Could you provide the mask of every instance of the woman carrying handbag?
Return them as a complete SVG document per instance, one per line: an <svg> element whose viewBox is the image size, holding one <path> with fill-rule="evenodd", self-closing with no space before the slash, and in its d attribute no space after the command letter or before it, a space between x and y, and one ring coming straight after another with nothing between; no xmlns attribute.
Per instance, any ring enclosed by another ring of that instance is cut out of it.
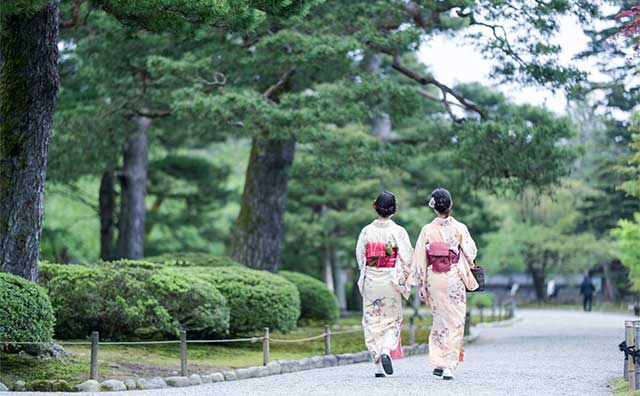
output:
<svg viewBox="0 0 640 396"><path fill-rule="evenodd" d="M431 306L433 321L429 341L429 359L434 368L433 374L446 380L454 379L454 371L464 356L463 342L466 308L466 292L477 290L479 286L471 270L478 250L466 226L451 216L452 200L450 193L446 189L438 188L431 193L429 204L436 214L436 218L422 229L415 248L414 263L420 274L420 295L423 301Z"/></svg>

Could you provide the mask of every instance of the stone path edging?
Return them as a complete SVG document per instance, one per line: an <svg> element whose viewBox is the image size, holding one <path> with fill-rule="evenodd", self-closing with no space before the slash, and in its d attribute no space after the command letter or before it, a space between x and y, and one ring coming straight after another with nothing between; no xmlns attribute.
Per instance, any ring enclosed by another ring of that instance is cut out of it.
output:
<svg viewBox="0 0 640 396"><path fill-rule="evenodd" d="M296 360L279 360L271 362L264 366L255 366L235 369L203 375L193 374L189 377L173 376L165 378L157 377L149 379L129 379L124 381L109 379L100 383L94 380L89 380L75 386L73 390L85 392L161 389L172 387L184 387L226 381L231 381L297 372L307 370L361 363L372 361L369 351L361 352L317 356ZM517 316L507 320L479 324L471 327L471 335L465 337L465 343L472 343L478 338L482 328L508 326L520 320ZM427 354L429 349L426 343L403 346L405 356ZM18 391L24 391L24 382L18 381L11 390ZM63 381L66 385L65 389L45 389L52 391L69 391L67 382ZM0 391L5 390L4 385L0 383ZM40 381L52 383L61 381Z"/></svg>

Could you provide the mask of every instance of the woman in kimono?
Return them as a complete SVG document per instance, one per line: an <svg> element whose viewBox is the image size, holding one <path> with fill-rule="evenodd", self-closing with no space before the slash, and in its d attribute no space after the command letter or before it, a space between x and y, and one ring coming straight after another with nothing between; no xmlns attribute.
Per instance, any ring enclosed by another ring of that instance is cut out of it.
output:
<svg viewBox="0 0 640 396"><path fill-rule="evenodd" d="M360 271L358 286L363 299L363 322L365 342L375 365L375 378L393 374L392 359L404 357L401 345L401 333L403 316L402 297L408 298L412 285L417 285L417 273L412 265L413 248L406 230L390 219L397 209L396 197L391 193L385 191L378 196L373 206L378 215L377 219L362 229L357 242L356 255Z"/></svg>
<svg viewBox="0 0 640 396"><path fill-rule="evenodd" d="M433 374L446 380L453 379L455 369L464 356L463 342L466 308L466 290L475 290L478 285L470 270L477 253L476 245L465 225L452 217L452 197L446 189L438 188L431 193L429 204L436 214L436 219L423 227L416 244L414 263L420 274L420 294L423 300L431 306L433 321L429 341L429 359L434 368Z"/></svg>

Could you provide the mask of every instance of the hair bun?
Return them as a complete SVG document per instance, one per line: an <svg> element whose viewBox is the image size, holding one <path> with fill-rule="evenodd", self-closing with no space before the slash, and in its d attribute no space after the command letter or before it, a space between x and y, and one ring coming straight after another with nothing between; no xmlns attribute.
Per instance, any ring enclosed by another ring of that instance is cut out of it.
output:
<svg viewBox="0 0 640 396"><path fill-rule="evenodd" d="M375 209L378 214L383 217L388 217L395 213L397 209L397 205L395 196L392 192L384 191L378 196L375 202Z"/></svg>
<svg viewBox="0 0 640 396"><path fill-rule="evenodd" d="M430 206L438 212L443 214L447 214L450 212L452 205L452 200L451 195L445 188L439 188L434 190L431 194Z"/></svg>

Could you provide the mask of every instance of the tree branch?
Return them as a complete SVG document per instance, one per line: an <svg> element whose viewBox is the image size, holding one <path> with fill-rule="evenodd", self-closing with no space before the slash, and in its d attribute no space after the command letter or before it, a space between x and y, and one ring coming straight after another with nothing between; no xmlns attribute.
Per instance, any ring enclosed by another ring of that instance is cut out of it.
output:
<svg viewBox="0 0 640 396"><path fill-rule="evenodd" d="M432 100L438 100L444 104L445 108L455 121L461 121L451 111L450 103L446 99L447 95L451 95L459 102L461 106L467 110L473 111L479 114L483 119L487 117L486 113L475 103L467 99L461 94L456 92L451 88L430 76L423 76L403 65L400 60L399 56L394 54L392 66L393 68L406 76L423 85L434 85L439 88L444 98L436 99L433 95L421 93L421 95ZM385 53L389 54L392 52L387 50Z"/></svg>
<svg viewBox="0 0 640 396"><path fill-rule="evenodd" d="M295 67L290 68L287 72L282 75L278 82L268 88L263 94L264 97L269 100L274 101L277 97L281 91L295 73L297 67L293 66Z"/></svg>
<svg viewBox="0 0 640 396"><path fill-rule="evenodd" d="M474 16L470 14L470 24L490 28L494 37L500 44L500 49L508 55L515 60L522 66L526 66L526 62L522 59L512 47L508 39L507 33L505 29L502 25L494 25L476 20ZM498 34L498 30L501 30L502 34L500 35Z"/></svg>
<svg viewBox="0 0 640 396"><path fill-rule="evenodd" d="M173 113L172 112L168 110L153 110L141 109L143 110L138 110L136 111L136 115L149 118L160 118L169 116Z"/></svg>
<svg viewBox="0 0 640 396"><path fill-rule="evenodd" d="M201 83L208 86L221 86L226 84L227 80L226 76L223 73L219 72L215 72L213 76L215 78L212 80L208 80L203 77L199 75L192 81L196 82Z"/></svg>
<svg viewBox="0 0 640 396"><path fill-rule="evenodd" d="M77 23L79 18L80 9L84 1L85 0L75 0L73 6L71 19L66 21L63 21L59 24L64 28L68 28L76 26Z"/></svg>

